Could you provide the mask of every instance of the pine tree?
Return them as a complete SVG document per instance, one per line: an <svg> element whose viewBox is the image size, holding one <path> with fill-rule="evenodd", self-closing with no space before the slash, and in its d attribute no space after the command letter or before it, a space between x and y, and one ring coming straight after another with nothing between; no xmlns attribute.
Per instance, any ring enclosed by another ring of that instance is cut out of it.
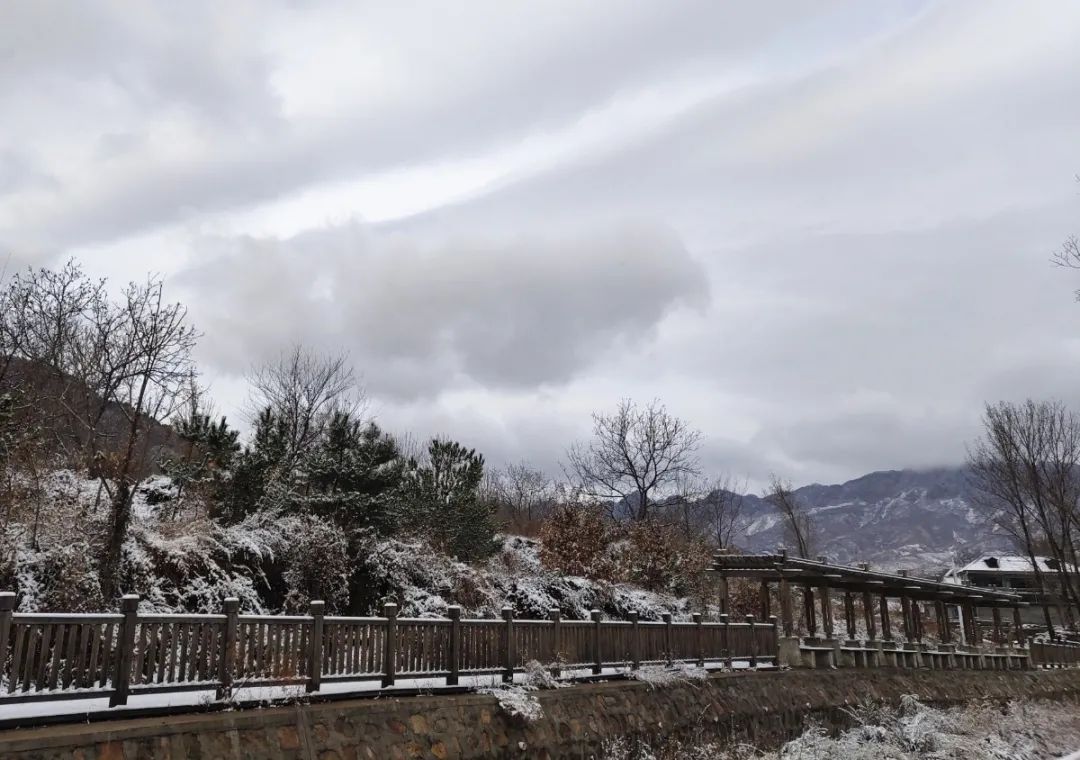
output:
<svg viewBox="0 0 1080 760"><path fill-rule="evenodd" d="M215 424L209 414L202 414L194 407L187 416L174 420L173 427L178 437L186 443L186 450L182 459L171 457L162 462L162 468L178 486L178 497L188 486L218 480L231 465L234 458L241 448L238 441L239 431L230 428L224 415Z"/></svg>
<svg viewBox="0 0 1080 760"><path fill-rule="evenodd" d="M464 561L489 556L495 549L495 524L493 507L480 497L484 460L482 455L455 442L436 438L429 443L426 463L411 462L405 507L406 525L415 532L432 537L437 545Z"/></svg>
<svg viewBox="0 0 1080 760"><path fill-rule="evenodd" d="M258 509L270 487L284 483L288 485L289 473L284 473L281 465L285 455L287 443L287 432L282 421L267 408L259 415L251 444L230 458L232 465L231 472L219 480L215 502L216 516L227 522L237 522Z"/></svg>
<svg viewBox="0 0 1080 760"><path fill-rule="evenodd" d="M304 484L303 493L297 500L298 508L332 517L343 529L370 528L389 533L394 527L394 501L402 481L404 462L396 441L385 433L373 422L364 425L347 412L337 412L329 423L324 437L311 454L304 459L302 466Z"/></svg>

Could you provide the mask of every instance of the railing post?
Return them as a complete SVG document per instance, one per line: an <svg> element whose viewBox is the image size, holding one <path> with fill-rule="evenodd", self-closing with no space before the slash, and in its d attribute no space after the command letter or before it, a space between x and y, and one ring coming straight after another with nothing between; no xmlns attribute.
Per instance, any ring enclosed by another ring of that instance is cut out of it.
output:
<svg viewBox="0 0 1080 760"><path fill-rule="evenodd" d="M560 660L561 658L561 610L553 607L549 612L549 616L552 622L552 627L551 662L553 675L558 678L561 674Z"/></svg>
<svg viewBox="0 0 1080 760"><path fill-rule="evenodd" d="M635 611L630 613L631 631L631 670L638 670L640 666L640 627L639 622L640 614Z"/></svg>
<svg viewBox="0 0 1080 760"><path fill-rule="evenodd" d="M723 627L722 632L722 647L724 651L724 655L725 667L729 669L733 669L733 659L731 649L730 626L730 616L723 613L720 617L720 621Z"/></svg>
<svg viewBox="0 0 1080 760"><path fill-rule="evenodd" d="M383 615L386 619L385 627L384 658L382 686L387 687L394 685L395 680L396 662L396 621L398 613L398 605L394 603L386 603L383 607Z"/></svg>
<svg viewBox="0 0 1080 760"><path fill-rule="evenodd" d="M447 610L448 617L450 621L449 664L446 685L457 685L459 681L461 644L461 618L462 608L457 605L450 605Z"/></svg>
<svg viewBox="0 0 1080 760"><path fill-rule="evenodd" d="M698 667L704 667L705 660L703 636L702 617L702 613L692 613L692 620L695 625L695 637L697 660Z"/></svg>
<svg viewBox="0 0 1080 760"><path fill-rule="evenodd" d="M16 597L13 592L0 592L0 675L4 670L7 660L13 613L15 605Z"/></svg>
<svg viewBox="0 0 1080 760"><path fill-rule="evenodd" d="M110 698L110 706L126 704L129 693L131 665L135 641L139 595L123 595L120 604L120 610L123 616L119 633L119 653L113 679L113 692Z"/></svg>
<svg viewBox="0 0 1080 760"><path fill-rule="evenodd" d="M757 664L758 644L756 636L756 630L755 619L753 615L745 615L745 622L749 625L750 639L750 655L749 664L751 668L756 668Z"/></svg>
<svg viewBox="0 0 1080 760"><path fill-rule="evenodd" d="M507 683L512 682L515 668L514 655L514 640L513 617L513 609L508 606L504 606L501 611L505 625L503 629L503 642L504 646L503 653L503 667L502 680Z"/></svg>
<svg viewBox="0 0 1080 760"><path fill-rule="evenodd" d="M309 611L312 621L308 657L308 677L306 687L307 692L317 692L321 687L321 679L323 667L324 624L325 606L325 601L314 600L310 602Z"/></svg>
<svg viewBox="0 0 1080 760"><path fill-rule="evenodd" d="M590 618L593 624L592 629L593 659L592 672L599 675L602 671L601 638L601 614L600 610L594 609L590 611Z"/></svg>
<svg viewBox="0 0 1080 760"><path fill-rule="evenodd" d="M665 651L664 653L667 666L671 666L673 662L672 651L672 613L662 613L662 619L665 625L664 632L664 645Z"/></svg>
<svg viewBox="0 0 1080 760"><path fill-rule="evenodd" d="M230 597L223 600L223 612L226 618L223 637L221 645L222 649L219 664L217 699L222 700L231 696L237 635L239 608L239 598Z"/></svg>

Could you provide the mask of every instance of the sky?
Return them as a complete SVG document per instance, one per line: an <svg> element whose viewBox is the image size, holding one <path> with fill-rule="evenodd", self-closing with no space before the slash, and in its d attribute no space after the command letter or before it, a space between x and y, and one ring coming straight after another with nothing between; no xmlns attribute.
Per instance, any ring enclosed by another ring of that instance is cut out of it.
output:
<svg viewBox="0 0 1080 760"><path fill-rule="evenodd" d="M0 252L9 271L77 258L88 272L119 285L157 272L203 334L197 358L221 410L237 421L246 402L245 373L298 341L324 352L348 352L381 425L412 436L449 435L482 451L494 466L524 459L556 475L568 444L589 434L591 412L611 410L620 399L658 400L703 432L702 468L761 486L773 472L796 483L837 482L875 470L958 464L977 434L986 401L1055 398L1080 407L1080 305L1073 299L1080 275L1051 265L1053 251L1080 226L1080 3L836 1L594 0L419 2L66 2L10 0L0 5Z"/></svg>

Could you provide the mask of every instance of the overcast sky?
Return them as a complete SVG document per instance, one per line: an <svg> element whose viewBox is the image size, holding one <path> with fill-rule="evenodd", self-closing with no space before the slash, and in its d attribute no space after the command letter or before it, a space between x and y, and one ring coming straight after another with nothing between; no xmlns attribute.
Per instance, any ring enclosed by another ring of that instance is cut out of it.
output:
<svg viewBox="0 0 1080 760"><path fill-rule="evenodd" d="M1071 298L1080 276L1050 266L1051 253L1080 222L1080 2L761 2L581 0L424 2L7 2L0 4L0 250L13 267L79 258L87 270L118 283L158 271L203 333L199 361L223 409L234 416L244 400L243 371L295 341L349 351L384 426L418 435L446 433L481 449L494 464L524 458L554 470L568 442L588 432L590 410L611 408L620 397L659 398L706 434L706 468L762 481L774 470L798 483L839 481L874 470L959 463L986 400L1055 397L1080 406L1080 306Z"/></svg>

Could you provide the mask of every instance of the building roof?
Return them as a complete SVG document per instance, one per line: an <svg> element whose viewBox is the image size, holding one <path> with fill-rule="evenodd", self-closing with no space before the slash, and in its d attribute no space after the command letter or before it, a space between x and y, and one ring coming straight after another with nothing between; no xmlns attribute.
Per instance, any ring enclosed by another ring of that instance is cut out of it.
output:
<svg viewBox="0 0 1080 760"><path fill-rule="evenodd" d="M967 572L1030 573L1034 572L1030 558L1017 555L986 555L958 569L950 571L949 575L956 575ZM1037 556L1036 560L1040 572L1055 573L1059 570L1056 560L1047 557ZM1069 572L1076 572L1072 565L1066 564L1065 569Z"/></svg>

